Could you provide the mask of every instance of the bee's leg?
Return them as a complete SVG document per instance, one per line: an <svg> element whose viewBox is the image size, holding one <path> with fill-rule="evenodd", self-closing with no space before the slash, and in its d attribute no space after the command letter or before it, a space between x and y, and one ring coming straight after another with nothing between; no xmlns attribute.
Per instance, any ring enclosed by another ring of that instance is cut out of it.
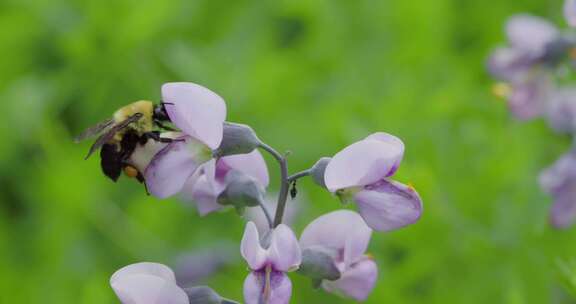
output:
<svg viewBox="0 0 576 304"><path fill-rule="evenodd" d="M169 126L165 125L162 121L158 120L154 120L154 124L161 128L165 130L172 131L178 131L178 130Z"/></svg>
<svg viewBox="0 0 576 304"><path fill-rule="evenodd" d="M146 143L148 139L152 139L158 142L165 143L170 143L174 141L183 141L179 139L165 138L160 137L160 132L158 131L150 131L152 132L147 132L142 135L142 140L144 143L145 144Z"/></svg>
<svg viewBox="0 0 576 304"><path fill-rule="evenodd" d="M145 180L142 174L141 175L140 171L136 177L137 180L144 185L145 191L148 196L150 196L150 192L149 191L146 182L145 184Z"/></svg>

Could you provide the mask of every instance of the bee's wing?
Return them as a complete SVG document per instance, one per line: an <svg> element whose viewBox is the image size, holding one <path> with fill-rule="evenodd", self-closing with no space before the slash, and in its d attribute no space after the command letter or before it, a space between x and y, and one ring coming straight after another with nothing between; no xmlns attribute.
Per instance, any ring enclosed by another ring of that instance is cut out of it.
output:
<svg viewBox="0 0 576 304"><path fill-rule="evenodd" d="M129 124L137 121L143 117L143 113L135 113L129 117L125 120L115 125L111 128L105 133L98 137L97 139L91 147L85 159L88 159L91 154L108 142L113 138L116 133L125 128L128 127Z"/></svg>
<svg viewBox="0 0 576 304"><path fill-rule="evenodd" d="M114 121L113 119L108 119L88 128L85 130L80 134L74 138L74 142L77 143L86 139L93 136L100 134L113 125Z"/></svg>

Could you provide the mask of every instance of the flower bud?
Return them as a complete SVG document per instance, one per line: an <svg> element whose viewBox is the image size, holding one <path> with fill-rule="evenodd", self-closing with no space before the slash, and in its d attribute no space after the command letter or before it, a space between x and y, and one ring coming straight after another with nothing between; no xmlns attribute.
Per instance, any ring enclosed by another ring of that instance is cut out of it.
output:
<svg viewBox="0 0 576 304"><path fill-rule="evenodd" d="M263 190L261 185L253 178L247 175L237 171L231 171L226 178L226 183L227 185L223 192L218 197L218 203L222 205L230 205L235 207L241 213L245 207L253 207L258 206L263 199Z"/></svg>
<svg viewBox="0 0 576 304"><path fill-rule="evenodd" d="M310 278L315 282L318 282L322 280L329 280L331 281L339 279L341 274L334 262L334 258L335 252L331 252L326 248L317 246L307 248L302 251L302 262L298 271L297 272Z"/></svg>
<svg viewBox="0 0 576 304"><path fill-rule="evenodd" d="M325 188L326 188L325 182L324 179L324 174L327 166L331 159L330 157L322 157L313 165L310 171L310 175L315 183Z"/></svg>
<svg viewBox="0 0 576 304"><path fill-rule="evenodd" d="M223 298L219 295L214 290L207 286L193 286L195 287L185 288L184 290L188 296L190 304L232 304L237 302L229 300Z"/></svg>
<svg viewBox="0 0 576 304"><path fill-rule="evenodd" d="M548 64L554 66L562 62L565 58L567 53L571 48L573 43L570 37L565 38L561 37L550 42L545 46L545 49L542 61Z"/></svg>
<svg viewBox="0 0 576 304"><path fill-rule="evenodd" d="M226 122L224 125L222 142L214 154L219 157L229 155L249 153L259 146L260 141L252 128L249 125Z"/></svg>

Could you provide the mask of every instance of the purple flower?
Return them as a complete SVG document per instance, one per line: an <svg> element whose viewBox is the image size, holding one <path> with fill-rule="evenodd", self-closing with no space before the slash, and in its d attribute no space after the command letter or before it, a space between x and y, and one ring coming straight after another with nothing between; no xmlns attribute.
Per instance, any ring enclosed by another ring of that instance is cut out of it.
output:
<svg viewBox="0 0 576 304"><path fill-rule="evenodd" d="M404 145L400 139L392 135L382 132L371 134L365 139L348 146L333 157L326 168L325 175L325 184L330 191L337 194L344 203L351 200L356 202L360 213L368 225L373 229L379 231L390 231L416 222L420 217L422 210L422 202L417 192L412 187L390 180L390 178L397 170L403 157Z"/></svg>
<svg viewBox="0 0 576 304"><path fill-rule="evenodd" d="M517 118L521 120L527 120L539 116L544 113L550 99L554 93L554 85L552 79L549 74L542 70L535 70L516 79L511 82L511 91L508 97L508 106L512 114Z"/></svg>
<svg viewBox="0 0 576 304"><path fill-rule="evenodd" d="M552 54L554 50L553 44L560 39L558 30L549 22L541 18L524 14L512 16L508 21L505 30L508 39L509 45L505 47L499 47L493 51L488 60L488 69L493 76L508 83L505 90L502 90L503 84L498 84L497 94L501 97L507 98L509 107L512 113L516 118L524 120L533 118L542 114L547 99L553 87L553 83L546 65L544 63L552 62L556 59Z"/></svg>
<svg viewBox="0 0 576 304"><path fill-rule="evenodd" d="M269 177L267 167L264 159L258 150L254 150L249 153L232 155L223 157L216 160L211 160L201 166L186 182L181 193L184 200L189 201L194 201L200 215L203 216L211 212L218 210L224 206L217 203L218 196L226 187L229 180L228 178L232 172L237 172L254 179L263 190L269 185Z"/></svg>
<svg viewBox="0 0 576 304"><path fill-rule="evenodd" d="M565 88L560 88L554 92L546 109L546 115L547 121L551 128L561 133L573 133L576 129L576 88L572 87Z"/></svg>
<svg viewBox="0 0 576 304"><path fill-rule="evenodd" d="M534 62L533 56L522 51L509 47L498 47L492 51L488 59L487 64L488 71L495 77L498 79L506 81L510 81L521 75L533 66Z"/></svg>
<svg viewBox="0 0 576 304"><path fill-rule="evenodd" d="M110 280L111 286L122 303L127 304L188 304L189 300L185 291L176 284L175 276L172 270L164 265L156 263L142 262L143 263L132 264L124 267L114 273Z"/></svg>
<svg viewBox="0 0 576 304"><path fill-rule="evenodd" d="M550 211L550 223L557 228L565 228L571 225L576 217L576 152L570 151L564 155L548 168L541 173L539 181L541 188L552 196L554 201Z"/></svg>
<svg viewBox="0 0 576 304"><path fill-rule="evenodd" d="M559 35L557 28L553 24L542 18L526 14L520 14L510 17L505 27L505 30L510 46L515 49L520 50L535 57L543 56L545 54L547 45L557 39Z"/></svg>
<svg viewBox="0 0 576 304"><path fill-rule="evenodd" d="M181 255L176 259L174 268L178 284L182 286L187 286L196 285L206 280L220 271L224 270L238 263L238 257L235 251L237 244L227 241L220 241L213 244L205 244L200 248L189 251Z"/></svg>
<svg viewBox="0 0 576 304"><path fill-rule="evenodd" d="M199 166L212 158L212 151L219 146L223 135L223 125L226 115L226 106L224 100L215 93L199 85L191 83L167 83L162 86L162 98L171 121L183 132L182 136L159 151L153 158L144 172L147 187L151 194L160 198L165 198L180 192L189 177L193 175Z"/></svg>
<svg viewBox="0 0 576 304"><path fill-rule="evenodd" d="M544 58L548 50L548 46L559 38L558 30L549 22L539 17L523 14L511 16L505 26L505 31L507 36L509 45L504 47L497 48L493 51L488 60L488 69L494 76L502 80L510 81L527 72Z"/></svg>
<svg viewBox="0 0 576 304"><path fill-rule="evenodd" d="M361 216L351 210L339 210L321 216L310 223L304 230L300 238L300 245L302 250L320 247L321 250L331 252L336 266L340 272L340 278L334 281L323 280L322 287L327 291L351 298L364 302L373 289L378 275L377 265L365 252L369 243L372 231L365 223Z"/></svg>
<svg viewBox="0 0 576 304"><path fill-rule="evenodd" d="M563 11L565 19L569 26L574 27L576 27L576 0L565 0L564 5Z"/></svg>
<svg viewBox="0 0 576 304"><path fill-rule="evenodd" d="M297 269L301 262L301 253L298 241L290 228L284 224L280 224L261 239L255 224L252 222L248 222L241 243L241 254L248 264L251 270L244 283L244 299L247 304L256 304L260 303L275 304L282 304L289 303L291 295L292 285L290 280L285 273Z"/></svg>

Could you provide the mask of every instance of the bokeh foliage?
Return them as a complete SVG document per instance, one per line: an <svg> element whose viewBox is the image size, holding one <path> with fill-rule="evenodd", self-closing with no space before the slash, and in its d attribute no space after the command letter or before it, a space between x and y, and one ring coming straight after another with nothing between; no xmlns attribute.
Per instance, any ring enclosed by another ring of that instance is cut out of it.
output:
<svg viewBox="0 0 576 304"><path fill-rule="evenodd" d="M70 138L85 127L109 116L117 107L139 99L159 100L160 84L170 81L194 81L215 90L228 101L229 120L251 124L262 139L281 150L291 150L290 167L297 171L374 131L383 130L403 138L408 149L397 179L414 184L425 201L425 213L419 224L396 232L374 235L370 250L380 266L380 279L368 303L571 303L559 277L558 261L574 258L576 229L556 232L547 226L547 211L550 201L537 187L537 173L569 147L569 139L554 136L542 122L523 124L510 120L504 105L488 94L491 82L482 65L489 50L503 40L502 25L507 16L524 10L560 21L561 1L513 0L358 1L300 0L266 1L4 0L0 1L0 96L3 103L0 145L0 303L115 303L108 281L110 274L121 266L138 261L156 261L171 265L177 254L226 240L238 243L244 227L233 211L199 218L193 210L174 199L161 201L146 196L141 186L125 178L115 185L100 175L97 157L82 161L89 144L74 145ZM306 180L298 184L309 205L294 226L297 232L318 215L340 207L338 201ZM206 281L229 298L240 299L246 267L242 262ZM310 288L308 281L293 274L294 303L345 303L349 302ZM277 175L275 163L269 163L275 181Z"/></svg>

